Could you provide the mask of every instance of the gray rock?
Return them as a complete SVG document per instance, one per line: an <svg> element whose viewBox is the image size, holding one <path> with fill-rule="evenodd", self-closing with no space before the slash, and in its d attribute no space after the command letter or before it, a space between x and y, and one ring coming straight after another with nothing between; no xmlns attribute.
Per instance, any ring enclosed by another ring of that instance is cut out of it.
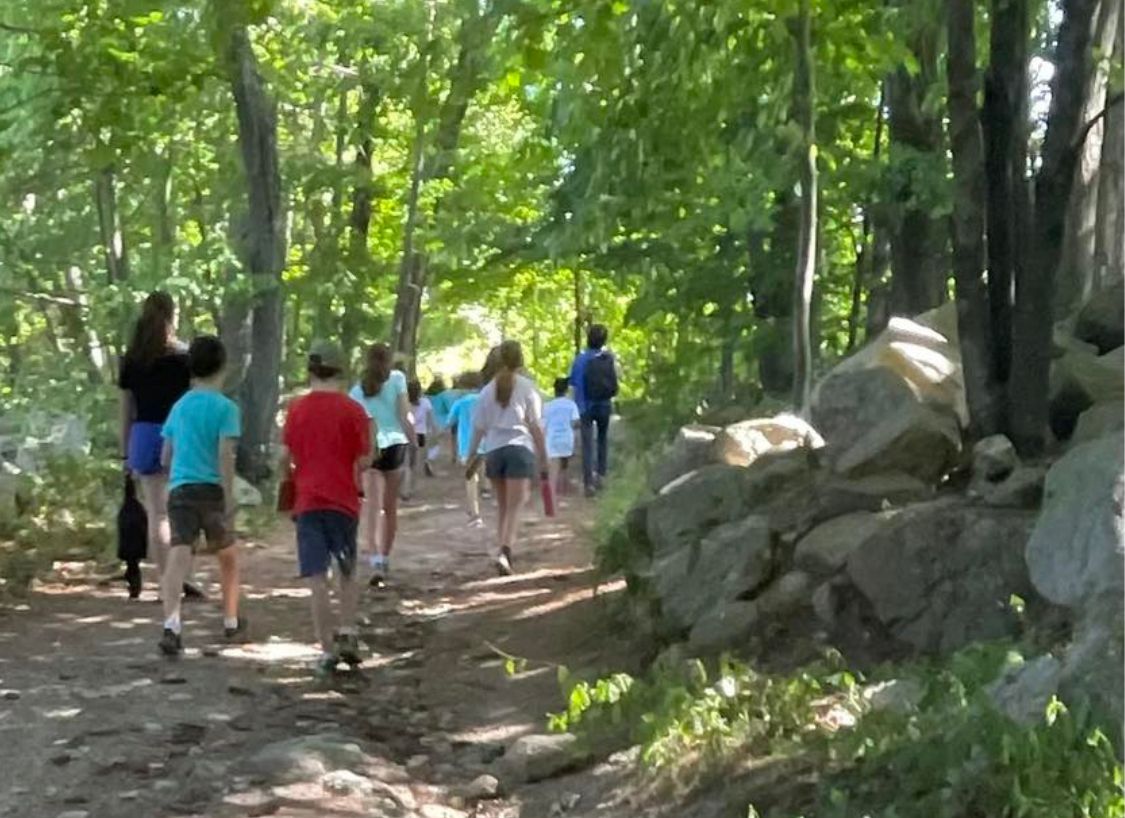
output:
<svg viewBox="0 0 1125 818"><path fill-rule="evenodd" d="M1049 390L1049 410L1051 429L1059 440L1070 439L1081 414L1097 403L1110 402L1120 403L1125 392L1125 377L1119 353L1115 351L1099 356L1078 352L1069 352L1052 363Z"/></svg>
<svg viewBox="0 0 1125 818"><path fill-rule="evenodd" d="M1043 508L1025 552L1032 582L1042 595L1056 604L1074 607L1105 592L1120 597L1123 587L1125 524L1122 517L1122 506L1125 499L1125 478L1123 474L1123 451L1125 436L1119 434L1076 446L1053 465L1047 475Z"/></svg>
<svg viewBox="0 0 1125 818"><path fill-rule="evenodd" d="M239 765L239 773L275 784L288 784L321 780L329 771L361 769L368 759L357 743L338 735L324 734L290 739L267 745Z"/></svg>
<svg viewBox="0 0 1125 818"><path fill-rule="evenodd" d="M919 404L905 405L849 444L841 444L842 452L836 457L834 467L837 473L850 476L861 476L891 471L901 471L934 484L956 464L961 445L960 429L955 415Z"/></svg>
<svg viewBox="0 0 1125 818"><path fill-rule="evenodd" d="M809 502L813 507L812 523L823 522L858 511L874 512L931 499L934 493L933 487L913 476L899 472L888 472L856 478L848 478L830 474L818 481Z"/></svg>
<svg viewBox="0 0 1125 818"><path fill-rule="evenodd" d="M660 456L650 473L649 486L654 491L658 491L669 483L685 474L714 463L714 441L719 429L715 427L696 425L689 425L681 428L672 442Z"/></svg>
<svg viewBox="0 0 1125 818"><path fill-rule="evenodd" d="M497 798L500 793L500 782L496 777L488 774L483 774L467 784L457 788L456 793L459 797L469 802Z"/></svg>
<svg viewBox="0 0 1125 818"><path fill-rule="evenodd" d="M665 486L649 505L646 520L648 536L658 556L674 552L697 543L709 531L719 525L744 518L749 512L744 486L745 469L726 465L711 465L685 475Z"/></svg>
<svg viewBox="0 0 1125 818"><path fill-rule="evenodd" d="M757 628L760 618L757 602L752 601L737 600L716 606L697 621L691 629L688 645L692 653L703 655L737 647L745 643Z"/></svg>
<svg viewBox="0 0 1125 818"><path fill-rule="evenodd" d="M869 605L876 619L898 640L922 652L951 652L973 641L1000 638L1017 634L1021 624L1008 602L1013 594L1029 599L1035 598L1022 555L1025 543L1034 524L1035 514L1026 511L968 506L953 500L940 500L902 510L891 521L852 553L847 564L847 575Z"/></svg>
<svg viewBox="0 0 1125 818"><path fill-rule="evenodd" d="M980 498L985 505L1001 508L1036 509L1041 505L1047 470L1040 466L1019 466L1006 478L998 483L985 483L974 485L969 492Z"/></svg>
<svg viewBox="0 0 1125 818"><path fill-rule="evenodd" d="M771 532L767 521L763 517L753 516L740 521L720 526L702 540L696 548L684 548L659 559L653 564L651 580L659 603L662 617L672 630L687 630L709 610L716 606L749 594L765 582L773 571L774 561Z"/></svg>
<svg viewBox="0 0 1125 818"><path fill-rule="evenodd" d="M89 818L90 813L85 810L70 810L62 812L58 816L58 818Z"/></svg>
<svg viewBox="0 0 1125 818"><path fill-rule="evenodd" d="M783 617L804 606L809 605L813 585L812 578L803 571L795 570L785 574L763 591L755 601L762 617Z"/></svg>
<svg viewBox="0 0 1125 818"><path fill-rule="evenodd" d="M328 792L347 795L352 794L370 795L375 789L374 783L369 779L348 770L335 770L324 775L321 779L321 786Z"/></svg>
<svg viewBox="0 0 1125 818"><path fill-rule="evenodd" d="M895 679L873 684L864 688L861 695L867 707L876 712L885 711L901 714L905 714L917 709L925 694L924 686L915 679Z"/></svg>
<svg viewBox="0 0 1125 818"><path fill-rule="evenodd" d="M1079 415L1073 434L1070 439L1072 445L1086 442L1108 436L1125 428L1125 407L1120 399L1096 403Z"/></svg>
<svg viewBox="0 0 1125 818"><path fill-rule="evenodd" d="M857 511L821 524L798 541L794 554L795 566L815 576L827 576L835 573L844 567L850 554L877 531L890 516L887 512L877 514L866 511Z"/></svg>
<svg viewBox="0 0 1125 818"><path fill-rule="evenodd" d="M1078 313L1075 325L1075 334L1080 340L1093 344L1103 353L1121 346L1125 343L1125 284L1120 282L1105 291L1094 293Z"/></svg>
<svg viewBox="0 0 1125 818"><path fill-rule="evenodd" d="M1047 704L1058 691L1062 668L1059 660L1052 656L1046 655L1008 669L995 681L986 688L986 693L995 707L1013 721L1022 725L1029 726L1043 720Z"/></svg>
<svg viewBox="0 0 1125 818"><path fill-rule="evenodd" d="M1125 698L1125 671L1125 613L1120 592L1102 594L1084 602L1081 621L1077 625L1073 641L1063 657L1063 668L1060 680L1060 697L1070 705L1086 704L1106 733L1115 743L1119 758L1125 753Z"/></svg>
<svg viewBox="0 0 1125 818"><path fill-rule="evenodd" d="M781 414L771 418L757 418L741 421L725 427L714 437L715 460L732 465L748 466L765 453L773 451L783 451L796 448L819 448L824 446L824 441L818 432L804 420L792 414Z"/></svg>
<svg viewBox="0 0 1125 818"><path fill-rule="evenodd" d="M550 778L572 769L581 764L585 758L578 746L576 737L570 734L537 734L520 737L510 746L502 759L502 763L506 777L517 783L529 783Z"/></svg>
<svg viewBox="0 0 1125 818"><path fill-rule="evenodd" d="M1012 473L1019 464L1019 459L1014 446L1006 436L998 434L980 440L974 445L972 455L972 471L974 480L998 482Z"/></svg>

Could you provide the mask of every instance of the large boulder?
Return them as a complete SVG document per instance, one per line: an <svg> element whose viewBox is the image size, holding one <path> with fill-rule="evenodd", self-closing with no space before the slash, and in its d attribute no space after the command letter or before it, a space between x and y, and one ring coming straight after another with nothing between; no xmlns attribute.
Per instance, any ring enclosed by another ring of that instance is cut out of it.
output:
<svg viewBox="0 0 1125 818"><path fill-rule="evenodd" d="M716 427L697 425L689 425L681 428L674 439L665 449L650 472L649 486L653 491L657 491L681 476L714 462L714 444L716 435L720 430Z"/></svg>
<svg viewBox="0 0 1125 818"><path fill-rule="evenodd" d="M1001 676L987 687L985 691L994 706L1014 722L1027 726L1042 722L1049 701L1058 691L1062 667L1058 659L1050 655L1045 655L1031 661L1018 664L1005 669Z"/></svg>
<svg viewBox="0 0 1125 818"><path fill-rule="evenodd" d="M984 482L974 483L969 492L970 496L981 501L986 505L999 508L1037 509L1041 504L1046 474L1045 466L1019 466L1013 472L1000 482Z"/></svg>
<svg viewBox="0 0 1125 818"><path fill-rule="evenodd" d="M697 544L708 531L724 523L743 519L749 512L745 488L745 468L715 463L684 475L664 487L649 504L645 522L649 539L658 557Z"/></svg>
<svg viewBox="0 0 1125 818"><path fill-rule="evenodd" d="M751 594L769 580L774 570L775 558L771 532L767 521L763 517L752 516L743 520L720 526L700 542L697 547L680 549L656 560L652 567L651 586L658 597L662 621L672 631L687 631L710 610Z"/></svg>
<svg viewBox="0 0 1125 818"><path fill-rule="evenodd" d="M1031 579L1039 593L1052 602L1069 607L1079 607L1085 601L1104 593L1120 597L1123 587L1125 522L1122 515L1125 487L1123 468L1125 436L1119 434L1075 446L1053 465L1047 474L1043 509L1026 548L1026 557Z"/></svg>
<svg viewBox="0 0 1125 818"><path fill-rule="evenodd" d="M1097 403L1121 403L1125 394L1125 371L1121 351L1115 350L1099 356L1081 352L1069 352L1053 362L1050 375L1049 392L1049 415L1051 428L1057 438L1063 440L1070 438L1081 414Z"/></svg>
<svg viewBox="0 0 1125 818"><path fill-rule="evenodd" d="M1107 436L1120 431L1125 427L1125 405L1121 399L1096 403L1079 415L1073 434L1070 439L1071 444L1081 443Z"/></svg>
<svg viewBox="0 0 1125 818"><path fill-rule="evenodd" d="M819 481L809 502L814 508L812 520L815 524L858 511L878 511L931 499L934 493L934 488L913 476L899 472L887 472L856 478L848 478L830 474L825 476Z"/></svg>
<svg viewBox="0 0 1125 818"><path fill-rule="evenodd" d="M846 445L838 448L834 468L840 474L856 477L891 471L900 471L932 483L936 482L957 463L962 440L955 416L916 402L902 406Z"/></svg>
<svg viewBox="0 0 1125 818"><path fill-rule="evenodd" d="M1095 293L1079 311L1075 325L1075 334L1080 340L1093 344L1103 353L1121 346L1125 343L1125 283L1120 282L1113 287L1103 292Z"/></svg>
<svg viewBox="0 0 1125 818"><path fill-rule="evenodd" d="M252 779L272 784L287 784L319 780L330 771L344 769L354 772L363 769L369 760L358 744L347 738L334 734L321 734L289 739L265 745L241 762L238 767L238 772Z"/></svg>
<svg viewBox="0 0 1125 818"><path fill-rule="evenodd" d="M893 519L893 512L873 513L869 511L858 511L822 523L798 541L794 554L794 563L796 567L815 576L824 577L834 574L845 566L852 552L880 530L883 525Z"/></svg>
<svg viewBox="0 0 1125 818"><path fill-rule="evenodd" d="M569 734L535 734L520 737L509 747L499 763L501 778L511 784L528 783L544 780L568 771L582 764L590 755L580 745L576 736Z"/></svg>
<svg viewBox="0 0 1125 818"><path fill-rule="evenodd" d="M737 600L711 609L692 626L688 641L688 647L695 654L709 654L736 647L747 642L759 626L761 616L756 601Z"/></svg>
<svg viewBox="0 0 1125 818"><path fill-rule="evenodd" d="M918 404L929 406L941 413L951 415L965 425L968 419L959 351L955 340L921 323L901 318L892 318L886 330L856 353L835 367L816 387L811 406L811 423L823 436L829 447L846 447L892 417Z"/></svg>
<svg viewBox="0 0 1125 818"><path fill-rule="evenodd" d="M1125 720L1125 674L1122 669L1125 665L1125 615L1120 594L1103 594L1084 603L1081 619L1076 628L1074 640L1064 655L1060 683L1061 698L1070 705L1085 704L1116 744L1119 756L1125 751L1125 736L1122 731Z"/></svg>
<svg viewBox="0 0 1125 818"><path fill-rule="evenodd" d="M1026 511L975 507L953 500L939 500L898 511L889 522L852 552L847 563L847 575L868 604L874 617L899 641L921 652L951 652L973 641L1001 638L1019 633L1019 619L1008 603L1013 594L1034 599L1022 554L1036 515Z"/></svg>
<svg viewBox="0 0 1125 818"><path fill-rule="evenodd" d="M715 438L716 459L721 462L737 465L748 466L763 454L773 451L782 451L801 447L818 448L823 446L824 442L818 432L804 420L791 414L780 414L770 418L756 418L729 425L720 431Z"/></svg>

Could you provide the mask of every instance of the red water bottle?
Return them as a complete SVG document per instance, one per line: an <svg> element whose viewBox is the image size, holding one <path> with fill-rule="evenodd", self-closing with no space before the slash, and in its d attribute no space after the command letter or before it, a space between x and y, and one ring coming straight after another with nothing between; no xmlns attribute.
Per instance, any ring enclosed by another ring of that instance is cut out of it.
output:
<svg viewBox="0 0 1125 818"><path fill-rule="evenodd" d="M554 492L548 472L543 472L540 476L540 490L545 516L553 518L556 514Z"/></svg>

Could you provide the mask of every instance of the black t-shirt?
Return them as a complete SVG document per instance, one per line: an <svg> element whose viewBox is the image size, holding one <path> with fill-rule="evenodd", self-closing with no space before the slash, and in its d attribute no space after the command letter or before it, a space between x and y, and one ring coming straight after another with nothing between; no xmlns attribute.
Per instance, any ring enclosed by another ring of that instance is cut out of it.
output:
<svg viewBox="0 0 1125 818"><path fill-rule="evenodd" d="M173 405L190 387L190 373L188 357L185 353L173 352L159 358L147 367L140 366L125 358L120 367L119 388L132 392L136 405L136 422L164 423Z"/></svg>

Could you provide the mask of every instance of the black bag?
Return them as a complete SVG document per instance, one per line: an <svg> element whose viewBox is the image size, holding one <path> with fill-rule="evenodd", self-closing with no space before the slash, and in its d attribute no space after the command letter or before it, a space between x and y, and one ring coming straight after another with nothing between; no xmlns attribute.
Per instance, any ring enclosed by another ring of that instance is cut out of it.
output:
<svg viewBox="0 0 1125 818"><path fill-rule="evenodd" d="M587 401L607 401L612 399L618 394L618 383L615 362L612 353L602 350L588 360L585 369L584 375L585 397Z"/></svg>
<svg viewBox="0 0 1125 818"><path fill-rule="evenodd" d="M118 558L126 562L134 562L147 558L147 516L144 508L137 498L135 483L131 475L126 475L124 486L124 498L117 515L117 533L118 537L117 552Z"/></svg>

